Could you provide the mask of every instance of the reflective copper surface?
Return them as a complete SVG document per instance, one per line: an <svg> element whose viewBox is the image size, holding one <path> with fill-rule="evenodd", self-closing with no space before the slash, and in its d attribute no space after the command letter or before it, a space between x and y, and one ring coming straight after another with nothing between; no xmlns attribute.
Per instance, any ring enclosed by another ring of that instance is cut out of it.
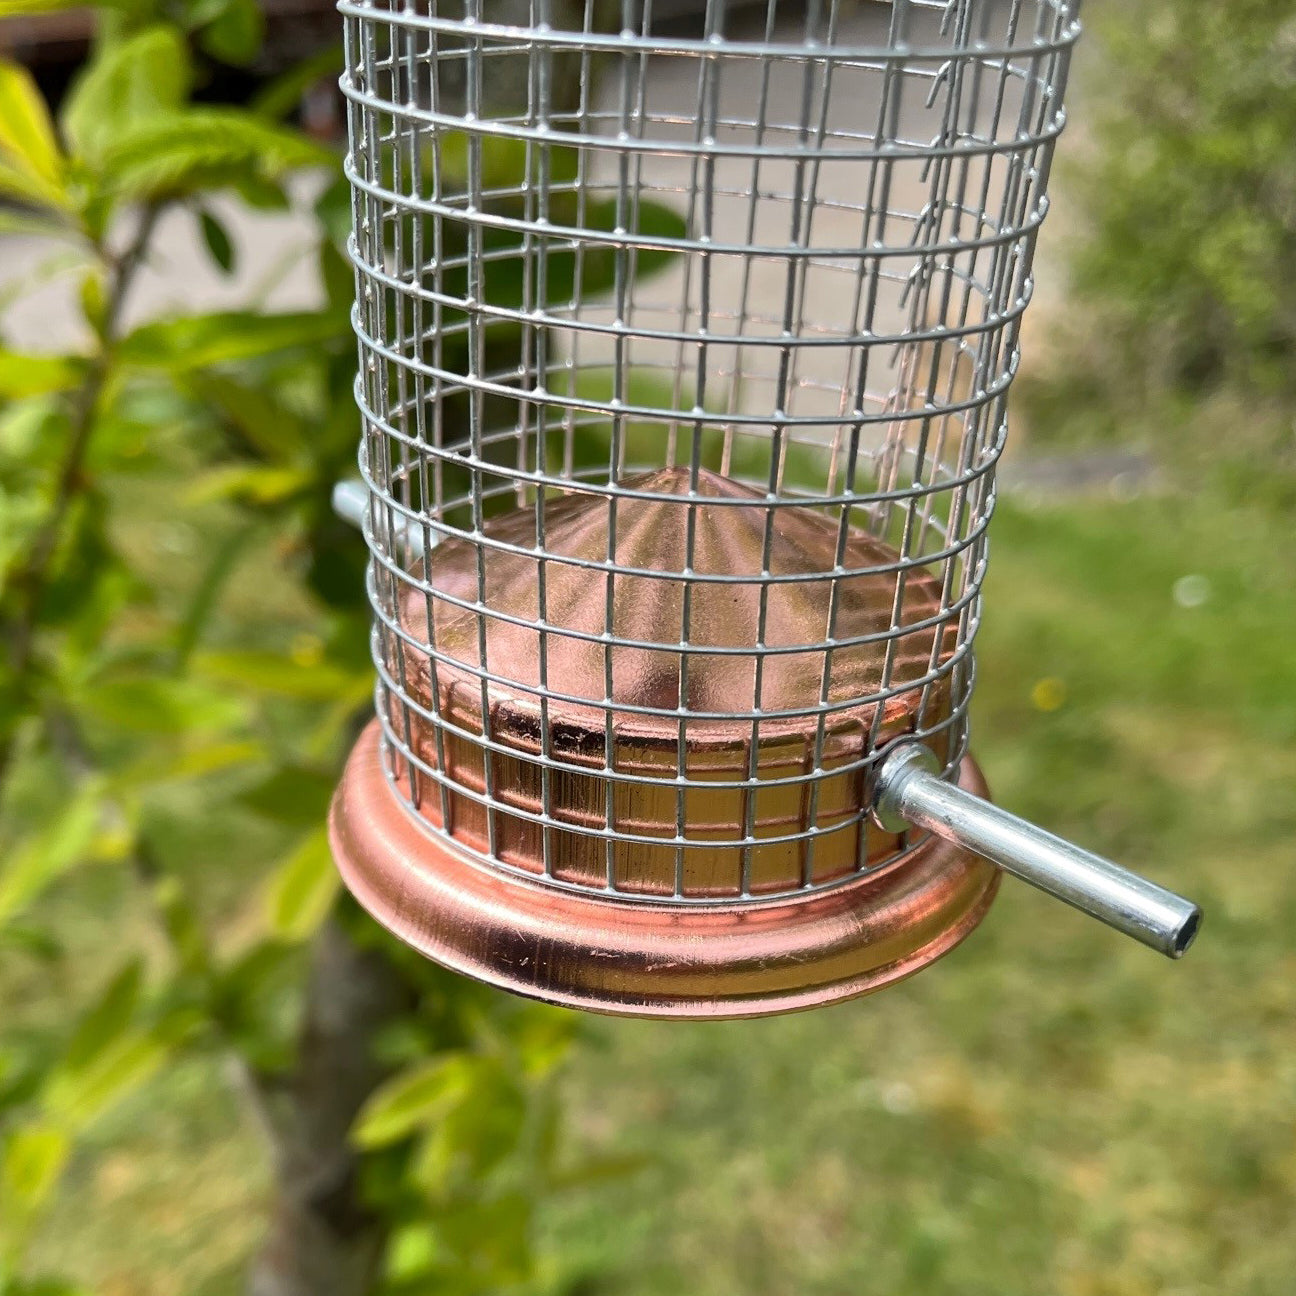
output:
<svg viewBox="0 0 1296 1296"><path fill-rule="evenodd" d="M330 842L347 886L380 923L423 953L448 967L511 991L566 1005L625 1015L694 1018L755 1016L822 1005L869 992L913 973L954 947L980 920L997 890L1000 873L980 858L934 839L866 876L791 899L686 905L610 899L536 882L484 866L434 838L393 796L382 767L379 726L371 723L353 751L330 817ZM960 785L983 795L980 773L966 760Z"/></svg>
<svg viewBox="0 0 1296 1296"><path fill-rule="evenodd" d="M420 708L441 716L446 797L430 777L417 778L419 809L429 822L473 850L493 857L537 875L547 871L565 883L647 895L713 897L785 892L831 881L894 855L901 841L864 818L865 755L883 740L920 729L943 755L950 693L944 675L879 702L865 700L828 714L821 737L816 707L879 695L890 655L889 687L903 689L946 662L955 638L954 617L942 609L939 583L922 569L906 572L897 616L897 552L860 530L841 538L836 518L807 507L777 507L766 553L767 508L763 494L716 474L701 471L692 497L688 470L665 469L623 482L614 515L606 494L575 493L545 501L543 555L538 554L536 512L526 507L488 524L482 553L469 539L443 543L432 557L431 594L409 587L400 603L404 688ZM419 762L440 769L435 727L410 708L411 746ZM680 697L685 588L689 595L687 696ZM833 571L859 574L839 577L831 631L839 645L826 663ZM405 732L400 700L392 695L392 731ZM764 788L709 787L746 780L753 770ZM501 750L489 753L481 741L484 728ZM408 642L436 645L435 661ZM483 687L477 667L497 676ZM687 779L682 805L674 779ZM608 767L633 779L608 779ZM547 620L542 661L540 619ZM749 835L768 844L743 847Z"/></svg>

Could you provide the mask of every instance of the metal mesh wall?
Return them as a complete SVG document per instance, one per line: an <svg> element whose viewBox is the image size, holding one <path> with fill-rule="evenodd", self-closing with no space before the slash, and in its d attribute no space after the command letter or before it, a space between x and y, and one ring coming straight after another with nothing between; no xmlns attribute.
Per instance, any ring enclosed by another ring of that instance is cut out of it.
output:
<svg viewBox="0 0 1296 1296"><path fill-rule="evenodd" d="M662 26L648 0L611 4L551 0L344 0L359 351L379 707L392 786L427 827L486 860L564 885L671 900L776 895L828 885L890 859L909 844L868 817L865 789L881 743L903 731L924 738L954 772L965 748L978 598L1017 345L1077 19L1070 0L870 4L830 0L708 1L695 30Z"/></svg>

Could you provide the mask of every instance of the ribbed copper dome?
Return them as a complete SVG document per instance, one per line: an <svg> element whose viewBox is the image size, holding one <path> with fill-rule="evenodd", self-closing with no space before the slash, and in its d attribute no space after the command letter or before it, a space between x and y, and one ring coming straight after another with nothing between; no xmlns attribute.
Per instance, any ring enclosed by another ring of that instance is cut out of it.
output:
<svg viewBox="0 0 1296 1296"><path fill-rule="evenodd" d="M619 495L575 491L544 503L544 557L535 553L537 516L527 507L485 526L483 613L476 609L479 592L478 544L461 538L441 545L432 557L432 598L411 588L399 608L402 625L414 641L435 643L437 659L405 647L406 688L418 702L470 736L483 733L481 646L484 633L490 739L508 751L492 754L492 796L524 814L495 811L495 857L519 868L543 873L547 830L550 874L565 881L640 893L700 897L781 891L843 875L895 851L897 841L870 824L862 842L863 756L878 740L914 729L920 703L928 730L949 711L944 679L888 698L847 707L826 716L817 798L811 794L819 715L774 715L870 697L924 679L954 646L954 627L932 576L910 569L896 615L899 554L857 529L840 542L837 521L814 509L779 504L774 510L765 578L766 496L713 472L701 472L692 495L688 470L667 469L619 482ZM420 806L427 819L477 851L488 850L486 806L458 789L484 795L487 785L483 746L443 729L448 818L435 784L421 789ZM679 814L676 778L684 773L684 846L617 841L565 829L562 824L638 837L675 839ZM438 765L433 725L415 724L414 751L429 767ZM804 780L752 790L705 785L749 778L754 740L758 780ZM860 573L839 578L831 655L824 680L834 570ZM679 761L681 678L686 679L683 772ZM542 775L544 718L551 767L545 824L546 792ZM611 648L605 642L609 565L613 566ZM689 598L687 671L681 669L685 590ZM755 838L792 838L743 849L750 822ZM542 667L540 579L543 573L546 631ZM888 688L882 687L889 645L892 657ZM608 779L610 741L610 767L634 781ZM820 829L812 849L805 834L814 824ZM691 531L693 566L684 581Z"/></svg>

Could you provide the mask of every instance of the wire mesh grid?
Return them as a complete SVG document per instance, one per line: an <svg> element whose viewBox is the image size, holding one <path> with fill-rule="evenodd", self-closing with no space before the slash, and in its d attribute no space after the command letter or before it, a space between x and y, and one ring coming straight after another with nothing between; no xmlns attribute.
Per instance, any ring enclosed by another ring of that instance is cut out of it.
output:
<svg viewBox="0 0 1296 1296"><path fill-rule="evenodd" d="M648 0L409 0L343 0L360 372L378 711L392 789L430 832L489 863L562 885L668 901L780 896L833 885L912 846L871 820L866 789L881 744L903 732L925 739L954 773L964 752L986 537L1035 245L1077 22L1073 0L850 3L845 0L708 1L696 35L661 31Z"/></svg>

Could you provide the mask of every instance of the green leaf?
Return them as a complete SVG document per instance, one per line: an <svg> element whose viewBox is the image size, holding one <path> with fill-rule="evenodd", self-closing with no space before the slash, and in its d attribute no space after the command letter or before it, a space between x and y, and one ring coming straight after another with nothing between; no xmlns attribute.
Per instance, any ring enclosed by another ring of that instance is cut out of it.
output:
<svg viewBox="0 0 1296 1296"><path fill-rule="evenodd" d="M285 119L297 108L305 94L322 81L330 80L336 83L338 72L343 63L343 50L340 42L323 49L298 63L271 80L256 92L249 104L251 110L261 116L272 119Z"/></svg>
<svg viewBox="0 0 1296 1296"><path fill-rule="evenodd" d="M325 819L336 783L335 774L298 765L288 765L277 769L267 778L238 797L239 804L272 821L297 826L317 825Z"/></svg>
<svg viewBox="0 0 1296 1296"><path fill-rule="evenodd" d="M261 997L267 987L284 978L300 960L300 952L290 948L278 941L267 940L254 944L220 971L218 990L227 1007L234 1007L240 1012L246 1012L251 1003Z"/></svg>
<svg viewBox="0 0 1296 1296"><path fill-rule="evenodd" d="M79 232L63 221L46 213L23 212L10 209L0 209L0 236L11 235L39 238L80 239Z"/></svg>
<svg viewBox="0 0 1296 1296"><path fill-rule="evenodd" d="M16 401L0 411L0 463L6 467L5 478L9 483L18 480L18 467L35 469L44 474L56 461L56 451L69 431L70 425L58 402L48 397Z"/></svg>
<svg viewBox="0 0 1296 1296"><path fill-rule="evenodd" d="M64 1055L63 1066L70 1072L83 1071L126 1031L133 1019L139 1000L142 983L142 963L137 957L128 961L108 983L99 997L81 1016Z"/></svg>
<svg viewBox="0 0 1296 1296"><path fill-rule="evenodd" d="M58 206L65 205L64 162L47 108L33 77L26 69L17 64L0 61L0 158L18 182L28 186L28 197Z"/></svg>
<svg viewBox="0 0 1296 1296"><path fill-rule="evenodd" d="M648 248L631 255L609 243L590 244L579 253L568 243L559 243L549 249L545 259L545 293L548 304L568 303L577 292L577 267L580 271L579 291L584 298L602 295L614 288L619 265L639 281L666 268L680 255L675 249ZM534 293L521 233L515 229L486 227L482 232L483 246L489 258L486 274L489 297L494 304L517 308L525 306L529 290ZM688 233L685 218L666 205L644 200L636 212L634 234L646 238L681 239ZM610 201L588 201L583 219L586 229L612 232L617 229L617 206ZM460 254L453 257L453 264L442 273L443 292L462 298L468 294L467 269ZM569 211L558 210L550 214L555 224L575 220L578 216L574 207ZM506 208L500 214L521 218L522 212ZM445 237L456 237L453 229Z"/></svg>
<svg viewBox="0 0 1296 1296"><path fill-rule="evenodd" d="M177 673L186 665L194 649L202 637L219 602L221 594L256 531L254 526L245 526L231 532L218 542L191 596L189 604L176 628L173 667Z"/></svg>
<svg viewBox="0 0 1296 1296"><path fill-rule="evenodd" d="M98 266L87 271L81 281L79 296L82 313L84 318L96 335L102 336L107 320L107 302L104 286L103 272Z"/></svg>
<svg viewBox="0 0 1296 1296"><path fill-rule="evenodd" d="M338 162L333 152L293 131L272 125L236 110L211 108L179 111L142 122L124 132L103 157L102 169L109 188L120 196L141 199L157 199L235 185L245 177L269 181L303 168L333 168Z"/></svg>
<svg viewBox="0 0 1296 1296"><path fill-rule="evenodd" d="M352 673L327 664L298 665L285 655L250 651L207 652L196 654L193 660L193 670L212 683L241 687L249 691L312 701L332 701L349 698L359 702L368 696L372 688L372 678L366 673Z"/></svg>
<svg viewBox="0 0 1296 1296"><path fill-rule="evenodd" d="M527 174L529 151L525 141L503 137L483 138L464 131L446 131L438 135L437 152L442 173L457 180L467 180L470 149L477 143L480 148L480 164L483 190L509 189L517 185L519 178ZM577 149L554 143L547 160L551 179L556 185L574 180L579 170L580 154Z"/></svg>
<svg viewBox="0 0 1296 1296"><path fill-rule="evenodd" d="M314 204L315 215L328 239L340 252L345 250L351 230L352 218L352 196L350 183L344 174L337 174L332 181L321 190Z"/></svg>
<svg viewBox="0 0 1296 1296"><path fill-rule="evenodd" d="M448 1105L426 1131L411 1166L410 1176L430 1194L443 1195L458 1182L481 1183L486 1175L517 1148L528 1116L526 1098L515 1077L498 1058L476 1058L470 1087L461 1100Z"/></svg>
<svg viewBox="0 0 1296 1296"><path fill-rule="evenodd" d="M410 1282L427 1273L433 1268L438 1252L436 1231L429 1223L406 1224L394 1231L388 1243L385 1259L385 1277L393 1283Z"/></svg>
<svg viewBox="0 0 1296 1296"><path fill-rule="evenodd" d="M103 43L71 89L60 116L64 134L76 155L95 166L101 163L108 150L138 124L176 112L183 104L189 92L191 73L188 50L181 33L168 25L151 26L126 38Z"/></svg>
<svg viewBox="0 0 1296 1296"><path fill-rule="evenodd" d="M47 1201L58 1181L70 1155L71 1145L67 1133L51 1124L31 1124L14 1129L6 1139L0 1171L0 1200L11 1203L16 1213L31 1214Z"/></svg>
<svg viewBox="0 0 1296 1296"><path fill-rule="evenodd" d="M235 249L230 235L225 225L209 210L204 208L199 211L199 221L204 242L213 261L225 274L231 274L235 267Z"/></svg>
<svg viewBox="0 0 1296 1296"><path fill-rule="evenodd" d="M280 402L266 384L243 382L220 373L202 370L184 376L184 388L205 405L218 410L243 441L253 457L282 464L302 455L310 446L303 419Z"/></svg>
<svg viewBox="0 0 1296 1296"><path fill-rule="evenodd" d="M0 1123L17 1108L31 1103L39 1097L39 1092L51 1064L51 1057L43 1039L39 1041L28 1035L19 1042L18 1032L6 1031L15 1044L0 1048ZM0 1207L0 1218L4 1217Z"/></svg>
<svg viewBox="0 0 1296 1296"><path fill-rule="evenodd" d="M155 321L135 329L123 339L116 354L123 364L182 373L222 364L251 359L287 349L316 345L338 339L342 336L337 320L326 314L307 312L266 314L238 310Z"/></svg>
<svg viewBox="0 0 1296 1296"><path fill-rule="evenodd" d="M326 917L339 888L339 878L331 856L326 830L322 826L306 837L278 867L270 880L267 892L268 922L273 933L287 942L301 942L314 934Z"/></svg>
<svg viewBox="0 0 1296 1296"><path fill-rule="evenodd" d="M317 262L319 277L324 289L327 301L333 310L346 311L355 295L355 271L348 259L329 241L321 240L317 256Z"/></svg>
<svg viewBox="0 0 1296 1296"><path fill-rule="evenodd" d="M101 817L101 786L91 780L74 793L57 816L40 831L6 852L0 868L0 924L4 923L62 875L85 859L95 841Z"/></svg>
<svg viewBox="0 0 1296 1296"><path fill-rule="evenodd" d="M233 189L248 206L258 211L285 212L291 209L292 203L282 184L276 181L248 173L233 177L232 184Z"/></svg>
<svg viewBox="0 0 1296 1296"><path fill-rule="evenodd" d="M0 1287L0 1292L5 1296L96 1296L89 1289L75 1282L55 1277L43 1276L30 1279L18 1279L7 1287Z"/></svg>
<svg viewBox="0 0 1296 1296"><path fill-rule="evenodd" d="M478 1069L479 1060L465 1053L455 1052L430 1059L403 1071L379 1087L365 1104L352 1131L352 1139L359 1147L369 1149L384 1146L400 1140L440 1118L445 1112L469 1093Z"/></svg>
<svg viewBox="0 0 1296 1296"><path fill-rule="evenodd" d="M6 198L40 207L63 207L63 196L38 179L7 163L0 156L0 198Z"/></svg>
<svg viewBox="0 0 1296 1296"><path fill-rule="evenodd" d="M234 66L243 67L253 63L260 51L264 35L264 16L257 0L226 0L218 16L201 31L198 41L204 51L219 61Z"/></svg>
<svg viewBox="0 0 1296 1296"><path fill-rule="evenodd" d="M531 1235L532 1201L522 1193L510 1192L497 1197L456 1202L437 1212L436 1225L439 1240L469 1273L483 1282L478 1291L496 1291L523 1283L531 1276Z"/></svg>
<svg viewBox="0 0 1296 1296"><path fill-rule="evenodd" d="M561 1169L546 1178L546 1187L549 1192L558 1192L576 1189L581 1189L630 1177L641 1173L653 1164L652 1158L645 1154L625 1153L591 1157L572 1166Z"/></svg>
<svg viewBox="0 0 1296 1296"><path fill-rule="evenodd" d="M86 6L83 0L4 0L3 11L4 17L64 12L71 10L84 10ZM96 0L96 8L110 12L135 13L142 7L141 0Z"/></svg>
<svg viewBox="0 0 1296 1296"><path fill-rule="evenodd" d="M0 1292L5 1296L96 1296L89 1288L65 1278L50 1278L46 1275L40 1278L16 1278L6 1287L0 1287Z"/></svg>
<svg viewBox="0 0 1296 1296"><path fill-rule="evenodd" d="M212 1011L231 1040L252 1065L274 1068L285 1065L293 1053L295 1038L292 1033L293 1015L282 1012L285 1001L292 1001L305 955L299 947L276 940L265 940L254 945L217 973L213 987Z"/></svg>
<svg viewBox="0 0 1296 1296"><path fill-rule="evenodd" d="M181 971L193 973L205 972L210 965L210 954L205 933L180 879L171 874L160 879L154 888L154 900L161 914L166 931Z"/></svg>
<svg viewBox="0 0 1296 1296"><path fill-rule="evenodd" d="M220 500L234 500L255 505L270 505L281 504L299 495L313 484L314 477L308 468L276 465L230 464L208 471L197 478L184 493L184 502L192 507Z"/></svg>
<svg viewBox="0 0 1296 1296"><path fill-rule="evenodd" d="M46 1108L75 1130L82 1128L153 1076L161 1065L170 1049L169 1043L155 1032L144 1029L135 1029L120 1036L101 1052L89 1066L77 1070L59 1069L52 1077L45 1096Z"/></svg>
<svg viewBox="0 0 1296 1296"><path fill-rule="evenodd" d="M0 349L0 399L19 400L50 393L69 390L80 382L85 372L85 362L74 356L22 354Z"/></svg>
<svg viewBox="0 0 1296 1296"><path fill-rule="evenodd" d="M512 1046L526 1075L539 1078L551 1072L570 1050L576 1026L571 1014L564 1011L556 1011L539 1004L533 1004L525 1014L513 1025Z"/></svg>
<svg viewBox="0 0 1296 1296"><path fill-rule="evenodd" d="M128 732L164 734L180 734L227 729L242 720L246 712L244 704L223 691L189 678L179 679L151 674L100 679L87 686L78 700L78 711L102 724Z"/></svg>
<svg viewBox="0 0 1296 1296"><path fill-rule="evenodd" d="M115 793L137 791L144 787L203 778L216 773L263 760L267 754L265 746L257 741L218 741L195 744L190 740L179 750L151 754L136 762L118 767L109 780L108 789Z"/></svg>
<svg viewBox="0 0 1296 1296"><path fill-rule="evenodd" d="M0 945L18 950L41 962L52 963L64 957L66 947L54 933L41 926L12 922L0 930Z"/></svg>

